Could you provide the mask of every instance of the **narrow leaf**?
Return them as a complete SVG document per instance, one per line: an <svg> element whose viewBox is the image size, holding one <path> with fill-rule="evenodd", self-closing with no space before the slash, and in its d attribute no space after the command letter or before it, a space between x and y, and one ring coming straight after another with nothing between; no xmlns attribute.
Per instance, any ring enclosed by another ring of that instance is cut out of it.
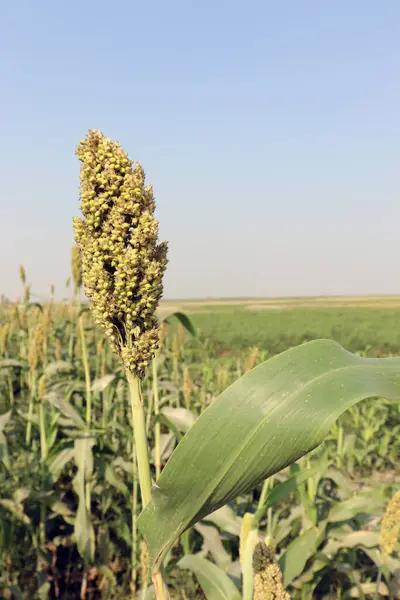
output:
<svg viewBox="0 0 400 600"><path fill-rule="evenodd" d="M84 429L86 426L83 420L75 408L65 400L65 399L55 392L50 392L45 395L45 399L58 409L66 416L73 421L78 428Z"/></svg>
<svg viewBox="0 0 400 600"><path fill-rule="evenodd" d="M187 331L194 337L196 337L196 330L190 318L184 313L178 311L174 312L164 313L160 310L159 315L160 321L164 322L168 322L172 318L176 318Z"/></svg>
<svg viewBox="0 0 400 600"><path fill-rule="evenodd" d="M227 574L221 569L208 560L198 555L186 555L179 561L178 566L184 568L192 570L195 574L202 588L207 600L241 600L241 596L234 584Z"/></svg>
<svg viewBox="0 0 400 600"><path fill-rule="evenodd" d="M47 378L50 378L61 375L67 375L71 374L74 370L74 366L70 363L65 361L54 361L46 366L44 373Z"/></svg>
<svg viewBox="0 0 400 600"><path fill-rule="evenodd" d="M94 443L93 439L87 437L75 440L74 448L75 450L75 459L78 469L76 477L77 491L79 498L79 502L75 520L74 531L75 536L79 553L86 561L90 562L94 559L95 543L95 536L90 514L86 506L86 486L93 473L93 457L92 450Z"/></svg>
<svg viewBox="0 0 400 600"><path fill-rule="evenodd" d="M94 392L103 392L110 384L115 378L115 374L107 374L100 378L94 380L92 384L91 390Z"/></svg>
<svg viewBox="0 0 400 600"><path fill-rule="evenodd" d="M11 416L11 410L1 415L0 416L0 432L2 432L10 420Z"/></svg>
<svg viewBox="0 0 400 600"><path fill-rule="evenodd" d="M221 530L233 534L231 535L240 536L242 518L238 516L232 508L226 505L216 511L207 516L205 520L213 523L218 526Z"/></svg>
<svg viewBox="0 0 400 600"><path fill-rule="evenodd" d="M161 410L161 414L162 414L178 428L178 430L186 433L194 423L196 420L196 415L191 411L183 407L177 408L169 406L165 407Z"/></svg>
<svg viewBox="0 0 400 600"><path fill-rule="evenodd" d="M209 553L220 568L226 569L231 562L231 556L225 549L222 542L221 537L217 528L210 525L206 525L201 523L195 525L196 532L197 530L203 538L203 543L201 553L205 558Z"/></svg>
<svg viewBox="0 0 400 600"><path fill-rule="evenodd" d="M57 481L62 471L67 463L74 458L75 452L74 448L66 448L61 450L54 456L49 464L49 470L52 476L53 482Z"/></svg>
<svg viewBox="0 0 400 600"><path fill-rule="evenodd" d="M295 491L299 485L315 475L321 472L321 467L318 465L317 467L307 470L300 471L291 476L285 481L274 486L267 496L266 506L270 507L286 498L291 493Z"/></svg>
<svg viewBox="0 0 400 600"><path fill-rule="evenodd" d="M333 532L332 536L339 541L342 547L353 548L357 546L372 547L379 545L380 534L378 532L361 530L345 534L341 534Z"/></svg>
<svg viewBox="0 0 400 600"><path fill-rule="evenodd" d="M13 368L11 367L19 368L23 368L27 366L26 364L20 361L13 359L4 359L0 361L0 369L5 368Z"/></svg>
<svg viewBox="0 0 400 600"><path fill-rule="evenodd" d="M318 532L316 528L313 527L308 530L296 538L287 548L285 552L279 559L279 563L283 576L283 584L285 588L298 576L301 574L308 559L316 552Z"/></svg>
<svg viewBox="0 0 400 600"><path fill-rule="evenodd" d="M329 522L337 522L352 519L361 513L373 513L380 509L382 509L385 503L385 499L381 496L379 491L375 492L369 491L369 492L355 496L345 501L340 501L332 507L329 513Z"/></svg>

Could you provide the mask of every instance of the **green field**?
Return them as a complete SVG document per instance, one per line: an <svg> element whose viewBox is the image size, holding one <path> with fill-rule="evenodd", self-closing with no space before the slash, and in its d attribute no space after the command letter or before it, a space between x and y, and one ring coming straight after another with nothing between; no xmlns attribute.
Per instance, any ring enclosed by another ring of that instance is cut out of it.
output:
<svg viewBox="0 0 400 600"><path fill-rule="evenodd" d="M74 302L35 304L0 304L0 597L9 599L144 598L142 591L150 584L142 540L136 529L131 537L132 497L136 498L134 520L140 509L136 471L131 470L132 438L126 383L118 360L87 312L80 313ZM400 405L374 397L348 410L332 428L326 441L310 455L272 478L267 486L272 491L291 476L298 483L275 499L261 517L258 532L273 539L289 593L295 600L399 597L400 558L396 553L382 561L379 530L386 505L400 484ZM333 338L349 350L369 358L400 354L400 301L398 297L373 298L329 298L163 301L160 314L182 311L189 316L197 331L195 339L172 317L165 329L156 382L164 418L161 422L161 455L155 451L154 378L151 369L143 383L153 476L164 465L186 428L173 417L175 409L185 409L193 421L229 384L261 362L289 348L317 338ZM239 535L245 513L254 513L259 505L262 485L230 502L217 519L213 515L194 527L174 545L165 570L172 598L205 598L194 574L176 565L183 555L201 553L229 574L240 588ZM91 392L90 422L93 444L81 445L82 423L87 422L88 385ZM79 486L80 476L84 477L84 495Z"/></svg>
<svg viewBox="0 0 400 600"><path fill-rule="evenodd" d="M276 353L298 344L318 338L332 338L353 352L369 352L373 357L400 352L400 297L381 298L326 298L299 299L230 301L204 301L166 302L162 310L182 310L188 314L195 324L201 335L210 340L217 346L234 351L241 348L256 346L261 350Z"/></svg>

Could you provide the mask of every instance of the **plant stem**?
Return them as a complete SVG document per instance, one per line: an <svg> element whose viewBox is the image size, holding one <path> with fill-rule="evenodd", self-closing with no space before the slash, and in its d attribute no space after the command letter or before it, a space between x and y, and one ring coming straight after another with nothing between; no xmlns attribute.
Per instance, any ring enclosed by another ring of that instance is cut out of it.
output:
<svg viewBox="0 0 400 600"><path fill-rule="evenodd" d="M8 374L9 395L10 399L10 406L13 406L14 404L14 395L13 386L13 382L12 378L10 374Z"/></svg>
<svg viewBox="0 0 400 600"><path fill-rule="evenodd" d="M48 451L47 446L45 420L44 405L43 407L44 400L40 397L39 404L39 424L40 430L41 452L41 457L43 463L47 458Z"/></svg>
<svg viewBox="0 0 400 600"><path fill-rule="evenodd" d="M145 417L140 379L130 372L127 372L127 379L129 384L133 426L138 474L143 508L149 503L151 492L151 480L150 467L147 442ZM153 579L157 600L167 600L169 597L161 572L157 570L153 572Z"/></svg>
<svg viewBox="0 0 400 600"><path fill-rule="evenodd" d="M155 426L155 460L156 480L160 476L161 468L161 451L160 446L161 432L160 423L158 418L159 414L159 396L158 385L157 362L157 357L155 356L152 361L153 387L154 409L154 414L156 419Z"/></svg>
<svg viewBox="0 0 400 600"><path fill-rule="evenodd" d="M151 478L147 442L144 408L140 380L134 375L128 372L127 377L129 385L134 435L139 481L143 508L147 505L150 500L151 486Z"/></svg>
<svg viewBox="0 0 400 600"><path fill-rule="evenodd" d="M85 377L86 395L86 420L88 428L90 428L91 420L91 386L90 371L87 351L84 330L82 314L79 318L79 328L81 341L82 359L84 370Z"/></svg>
<svg viewBox="0 0 400 600"><path fill-rule="evenodd" d="M36 388L36 378L35 373L30 373L30 395L28 409L27 421L25 441L27 446L29 446L31 442L32 423L35 398Z"/></svg>
<svg viewBox="0 0 400 600"><path fill-rule="evenodd" d="M263 517L267 509L266 503L268 495L269 490L272 488L274 479L273 480L273 476L264 481L262 489L258 503L257 509L254 515L253 522L253 528L258 528L259 523Z"/></svg>
<svg viewBox="0 0 400 600"><path fill-rule="evenodd" d="M132 515L132 548L131 555L132 577L132 582L131 589L133 594L136 588L137 570L137 537L138 539L137 530L137 516L138 494L137 467L137 463L135 455L135 449L133 445L133 492Z"/></svg>
<svg viewBox="0 0 400 600"><path fill-rule="evenodd" d="M162 573L159 571L157 571L153 573L153 577L152 577L155 589L156 596L158 600L169 600L169 596L168 591L166 587Z"/></svg>
<svg viewBox="0 0 400 600"><path fill-rule="evenodd" d="M380 586L382 578L382 566L379 567L378 575L376 583L376 587L374 595L373 600L378 600L380 596Z"/></svg>

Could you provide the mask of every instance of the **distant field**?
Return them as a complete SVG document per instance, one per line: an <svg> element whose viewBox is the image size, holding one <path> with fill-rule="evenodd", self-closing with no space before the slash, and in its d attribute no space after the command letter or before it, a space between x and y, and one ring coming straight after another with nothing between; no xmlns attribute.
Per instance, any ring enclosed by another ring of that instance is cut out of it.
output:
<svg viewBox="0 0 400 600"><path fill-rule="evenodd" d="M223 307L240 306L250 310L255 309L260 310L305 308L312 307L380 307L400 308L400 295L387 295L383 296L326 296L310 297L276 298L246 298L194 299L184 300L174 299L163 300L162 303L163 308L174 308L179 307L187 312L212 309L216 307Z"/></svg>
<svg viewBox="0 0 400 600"><path fill-rule="evenodd" d="M373 297L324 297L312 298L246 299L186 300L163 301L161 310L170 311L180 310L188 314L198 329L201 335L221 348L232 350L245 347L254 346L273 354L303 342L318 338L333 338L349 350L356 352L365 352L372 356L380 356L400 352L400 296L377 296Z"/></svg>

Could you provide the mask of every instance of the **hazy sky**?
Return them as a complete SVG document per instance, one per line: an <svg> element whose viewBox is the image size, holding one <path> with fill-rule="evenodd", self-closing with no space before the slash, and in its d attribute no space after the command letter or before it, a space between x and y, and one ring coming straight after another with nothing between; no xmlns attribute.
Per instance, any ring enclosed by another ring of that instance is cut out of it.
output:
<svg viewBox="0 0 400 600"><path fill-rule="evenodd" d="M74 148L90 127L100 129L108 136L119 140L133 159L141 160L156 194L162 237L170 241L169 264L164 290L167 297L254 296L376 293L400 293L400 4L399 0L344 0L154 1L20 0L0 5L0 292L14 299L20 292L18 265L23 262L35 293L46 296L53 281L60 297L66 294L64 283L69 273L73 215L79 214L78 165Z"/></svg>

